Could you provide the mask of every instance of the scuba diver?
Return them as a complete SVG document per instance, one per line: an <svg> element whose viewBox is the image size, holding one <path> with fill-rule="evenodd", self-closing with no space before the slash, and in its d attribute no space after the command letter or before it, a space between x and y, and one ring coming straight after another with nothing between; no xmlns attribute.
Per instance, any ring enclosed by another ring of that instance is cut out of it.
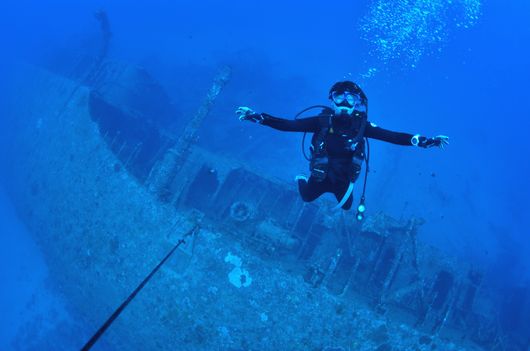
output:
<svg viewBox="0 0 530 351"><path fill-rule="evenodd" d="M368 170L369 152L369 146L367 138L377 139L399 145L407 145L425 148L436 147L444 148L449 142L449 137L442 135L430 138L416 134L403 133L386 130L367 120L368 100L365 94L356 83L349 81L336 82L331 88L328 97L331 101L333 108L318 105L310 107L300 112L294 120L278 118L265 113L257 113L248 107L242 106L237 109L236 113L241 121L250 121L271 127L278 130L296 132L313 133L310 149L310 157L305 156L310 162L310 178L298 174L295 179L298 183L299 192L304 202L312 202L326 192L334 194L338 202L336 209L340 208L347 210L351 208L353 200L352 192L354 183L360 175L362 162L366 161L363 193L357 211L357 220L363 220L365 211L364 198ZM321 108L321 112L317 116L298 119L299 115L313 108Z"/></svg>

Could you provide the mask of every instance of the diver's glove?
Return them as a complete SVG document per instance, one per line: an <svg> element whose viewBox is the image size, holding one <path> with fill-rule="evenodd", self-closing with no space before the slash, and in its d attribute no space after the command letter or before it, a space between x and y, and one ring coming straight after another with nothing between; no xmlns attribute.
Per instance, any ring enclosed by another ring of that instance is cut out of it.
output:
<svg viewBox="0 0 530 351"><path fill-rule="evenodd" d="M414 135L411 140L412 145L421 147L426 148L435 147L439 147L443 149L445 148L445 146L449 144L449 137L444 135L439 135L431 138L427 138L423 136L418 135Z"/></svg>
<svg viewBox="0 0 530 351"><path fill-rule="evenodd" d="M242 107L238 107L236 111L236 115L238 115L240 121L243 121L248 120L257 123L262 123L264 119L262 115L262 114L257 113L250 108L249 107L241 106Z"/></svg>

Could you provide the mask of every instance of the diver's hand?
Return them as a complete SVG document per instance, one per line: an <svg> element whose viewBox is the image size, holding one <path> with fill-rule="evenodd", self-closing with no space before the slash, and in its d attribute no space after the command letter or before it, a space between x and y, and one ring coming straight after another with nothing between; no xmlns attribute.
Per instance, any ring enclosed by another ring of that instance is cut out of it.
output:
<svg viewBox="0 0 530 351"><path fill-rule="evenodd" d="M240 121L243 121L248 120L256 123L260 123L264 120L261 114L257 113L250 108L249 107L241 106L240 108L239 106L235 112L237 116L238 116Z"/></svg>
<svg viewBox="0 0 530 351"><path fill-rule="evenodd" d="M418 146L426 148L435 147L439 147L444 150L445 146L449 144L449 137L444 135L439 135L431 138L420 138L420 140L418 144Z"/></svg>

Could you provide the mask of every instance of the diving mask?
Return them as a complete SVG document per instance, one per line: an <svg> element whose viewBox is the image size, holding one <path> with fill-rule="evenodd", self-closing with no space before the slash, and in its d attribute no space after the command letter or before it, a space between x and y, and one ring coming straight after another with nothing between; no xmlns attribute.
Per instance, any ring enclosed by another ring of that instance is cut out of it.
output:
<svg viewBox="0 0 530 351"><path fill-rule="evenodd" d="M347 91L341 92L333 91L331 95L331 97L334 103L338 106L345 106L346 104L352 107L353 107L358 103L360 102L360 98L359 95L351 93L352 92Z"/></svg>

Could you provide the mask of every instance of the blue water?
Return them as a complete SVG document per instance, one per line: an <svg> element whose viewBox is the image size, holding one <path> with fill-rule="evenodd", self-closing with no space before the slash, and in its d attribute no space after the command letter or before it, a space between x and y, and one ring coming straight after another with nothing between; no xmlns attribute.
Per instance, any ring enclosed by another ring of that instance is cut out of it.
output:
<svg viewBox="0 0 530 351"><path fill-rule="evenodd" d="M2 286L0 293L1 310L0 319L0 350L20 350L59 349L59 344L62 349L73 349L82 343L86 337L80 330L79 321L74 319L68 308L68 304L53 286L53 279L49 274L42 254L16 213L3 189L0 192L0 265L0 279Z"/></svg>
<svg viewBox="0 0 530 351"><path fill-rule="evenodd" d="M233 78L208 120L200 142L209 148L267 170L269 174L290 181L295 174L306 171L307 165L300 153L300 136L239 122L233 112L238 105L248 105L256 110L288 118L306 106L325 103L329 87L337 80L349 79L359 82L368 96L370 107L369 119L384 128L430 136L445 134L451 136L451 143L445 151L406 148L374 141L372 145L371 173L367 193L367 205L370 212L383 211L396 217L418 216L427 220L420 233L423 241L479 264L488 272L488 279L495 285L505 287L528 286L530 281L529 197L530 147L528 142L530 83L530 3L522 0L508 2L472 0L417 2L430 12L444 10L440 16L411 19L394 3L392 11L381 14L373 9L384 1L341 1L325 4L321 1L287 2L146 1L72 2L52 0L47 2L31 1L7 2L0 16L1 73L5 74L13 62L28 62L57 69L79 50L95 50L99 36L98 26L91 13L104 8L109 15L113 35L109 58L143 65L164 86L182 115L191 115L202 99L217 67L227 63L233 68ZM0 292L0 350L9 350L23 327L35 315L44 315L49 308L61 311L59 315L68 318L64 303L46 283L47 271L39 250L17 217L8 197L1 192L0 253L2 288ZM380 32L397 41L407 25L427 24L426 30L389 51L377 38L374 26L385 22L389 25ZM9 125L1 123L0 138L10 135Z"/></svg>
<svg viewBox="0 0 530 351"><path fill-rule="evenodd" d="M40 289L44 284L46 273L42 257L22 223L17 221L15 212L6 195L2 190L0 201L2 244L0 250L1 265L0 278L3 283L3 288L0 292L0 298L2 302L2 306L0 343L1 349L7 349L9 340L23 322L23 317L26 313L32 297L37 294Z"/></svg>

